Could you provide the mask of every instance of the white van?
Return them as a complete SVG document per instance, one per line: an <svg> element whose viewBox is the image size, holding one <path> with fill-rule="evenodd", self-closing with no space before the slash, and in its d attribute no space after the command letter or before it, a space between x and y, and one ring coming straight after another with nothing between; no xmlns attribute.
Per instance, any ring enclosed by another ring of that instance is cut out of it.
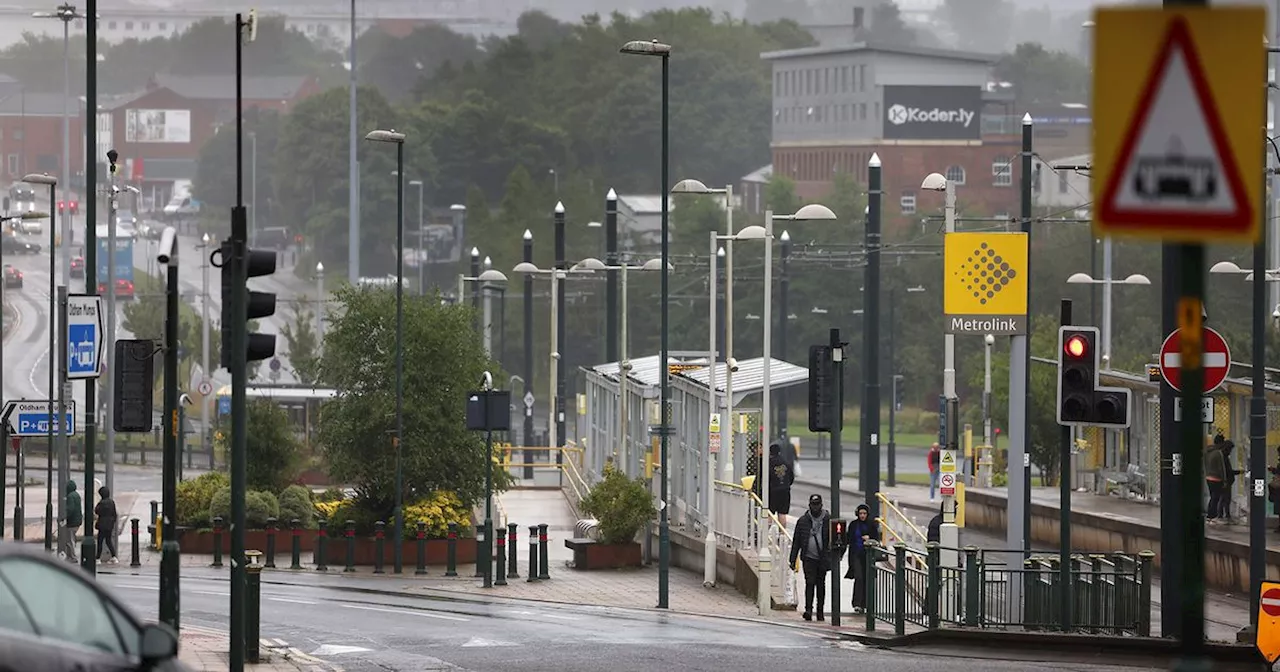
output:
<svg viewBox="0 0 1280 672"><path fill-rule="evenodd" d="M193 199L191 190L192 184L190 180L175 180L170 200L164 207L164 213L171 216L178 215L189 215L198 213L200 209L200 203Z"/></svg>

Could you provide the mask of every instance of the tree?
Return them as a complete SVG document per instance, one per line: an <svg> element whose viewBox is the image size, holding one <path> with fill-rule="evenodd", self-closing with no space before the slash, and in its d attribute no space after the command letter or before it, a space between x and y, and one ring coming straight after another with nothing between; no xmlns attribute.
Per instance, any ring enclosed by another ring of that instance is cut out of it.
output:
<svg viewBox="0 0 1280 672"><path fill-rule="evenodd" d="M254 192L254 178L256 173L257 198L259 210L270 212L274 197L272 159L276 152L283 120L279 112L257 108L244 109L244 157L245 197ZM194 188L195 196L206 205L224 211L236 203L236 138L233 126L224 126L201 148L198 158ZM257 151L257 168L252 165L250 133L256 139Z"/></svg>
<svg viewBox="0 0 1280 672"><path fill-rule="evenodd" d="M304 295L296 305L301 306L295 310L292 322L283 325L281 333L287 343L289 360L293 366L295 375L301 383L313 386L319 377L320 353L320 340L314 328L315 314L307 307L308 301Z"/></svg>
<svg viewBox="0 0 1280 672"><path fill-rule="evenodd" d="M297 478L300 459L298 442L291 425L288 413L276 403L268 399L254 399L247 404L246 482L250 489L278 493L293 482Z"/></svg>
<svg viewBox="0 0 1280 672"><path fill-rule="evenodd" d="M1015 8L1010 0L945 0L937 10L940 22L949 28L956 46L963 50L981 52L1003 51L1009 45Z"/></svg>
<svg viewBox="0 0 1280 672"><path fill-rule="evenodd" d="M471 325L471 311L463 306L442 305L438 295L404 297L404 358L413 364L412 374L404 377L403 434L400 445L406 501L412 501L437 490L454 490L465 503L477 502L483 495L486 457L481 436L463 429L466 398L486 369L497 370L486 357ZM371 510L387 517L393 512L395 451L389 434L395 427L394 359L395 339L395 293L381 289L345 287L336 293L336 305L326 336L319 383L339 391L320 418L320 439L334 479L351 484ZM495 472L495 484L502 489L509 482L505 473Z"/></svg>
<svg viewBox="0 0 1280 672"><path fill-rule="evenodd" d="M1038 43L1019 43L1012 52L1004 55L996 65L996 76L1002 81L1011 82L1019 103L1034 103L1083 102L1088 100L1091 83L1091 75L1085 63L1065 52L1050 52Z"/></svg>
<svg viewBox="0 0 1280 672"><path fill-rule="evenodd" d="M368 30L357 39L357 53L367 55L359 58L359 78L361 82L375 87L391 100L400 102L412 94L420 78L433 76L444 63L468 63L482 56L475 38L454 32L442 24L428 23L414 29L410 34L404 37L393 36L378 28Z"/></svg>

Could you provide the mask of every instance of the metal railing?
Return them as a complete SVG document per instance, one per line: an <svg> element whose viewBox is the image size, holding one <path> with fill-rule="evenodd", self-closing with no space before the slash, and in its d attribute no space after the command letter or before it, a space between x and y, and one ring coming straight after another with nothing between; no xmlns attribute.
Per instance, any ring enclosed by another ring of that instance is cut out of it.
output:
<svg viewBox="0 0 1280 672"><path fill-rule="evenodd" d="M904 534L909 534L909 538L898 538L909 545L922 545L927 543L927 534L923 531L892 501L881 492L877 492L876 496L881 505L881 516L877 519L884 526L890 519L902 522L893 526L902 529Z"/></svg>
<svg viewBox="0 0 1280 672"><path fill-rule="evenodd" d="M791 605L796 604L795 587L795 573L789 561L792 536L774 512L764 509L762 499L751 490L742 488L750 497L751 505L750 515L753 527L757 518L758 511L764 514L762 520L766 521L765 541L774 560L771 565L771 585L780 585L783 590L782 604Z"/></svg>
<svg viewBox="0 0 1280 672"><path fill-rule="evenodd" d="M754 517L753 503L746 489L738 484L721 481L715 481L712 495L715 499L715 512L714 529L719 543L734 548L746 548L753 537L751 533Z"/></svg>
<svg viewBox="0 0 1280 672"><path fill-rule="evenodd" d="M891 625L897 635L904 635L908 625L928 629L959 626L998 629L1051 630L1098 634L1150 636L1151 626L1150 608L1153 553L1147 550L1137 554L1117 553L1073 555L1065 586L1058 557L1029 556L1020 568L1012 569L998 562L987 563L986 554L1012 553L965 547L963 567L944 566L938 557L943 548L930 542L923 553L900 541L888 548L873 541L867 547L869 569L867 629L874 630L878 622ZM1062 623L1062 600L1069 594L1071 601L1070 624ZM1014 605L1015 586L1021 587L1022 601Z"/></svg>

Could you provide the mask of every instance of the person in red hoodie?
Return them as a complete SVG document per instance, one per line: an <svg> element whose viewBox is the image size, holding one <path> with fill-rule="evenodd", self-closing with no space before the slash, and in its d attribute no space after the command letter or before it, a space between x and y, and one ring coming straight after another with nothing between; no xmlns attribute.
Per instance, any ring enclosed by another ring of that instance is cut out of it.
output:
<svg viewBox="0 0 1280 672"><path fill-rule="evenodd" d="M930 485L930 502L936 502L936 494L939 484L940 443L935 442L931 446L927 455L927 465L929 473Z"/></svg>

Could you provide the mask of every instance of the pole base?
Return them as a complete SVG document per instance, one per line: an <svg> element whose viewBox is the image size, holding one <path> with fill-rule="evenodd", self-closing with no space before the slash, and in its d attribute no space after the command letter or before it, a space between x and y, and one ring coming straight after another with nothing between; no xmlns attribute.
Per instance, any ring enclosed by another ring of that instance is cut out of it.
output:
<svg viewBox="0 0 1280 672"><path fill-rule="evenodd" d="M1256 626L1249 625L1242 628L1236 633L1236 642L1242 644L1252 644L1256 642L1257 633Z"/></svg>

